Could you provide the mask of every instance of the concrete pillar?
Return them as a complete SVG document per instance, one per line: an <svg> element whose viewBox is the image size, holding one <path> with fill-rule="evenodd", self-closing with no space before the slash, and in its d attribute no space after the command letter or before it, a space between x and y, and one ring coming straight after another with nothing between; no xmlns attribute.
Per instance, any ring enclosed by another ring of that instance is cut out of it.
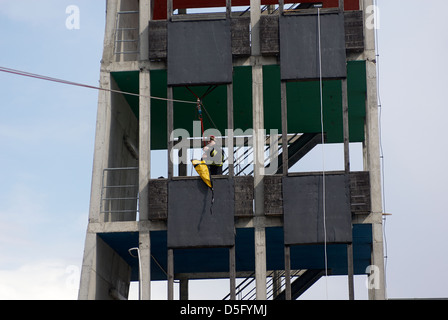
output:
<svg viewBox="0 0 448 320"><path fill-rule="evenodd" d="M106 23L104 40L103 47L103 53L102 60L103 64L107 65L113 62L114 57L115 39L114 35L116 26L116 17L118 9L118 0L109 0L107 2L106 13L107 11L106 18Z"/></svg>
<svg viewBox="0 0 448 320"><path fill-rule="evenodd" d="M96 259L96 233L87 232L85 242L84 255L83 259L81 275L80 284L78 295L78 300L91 300L95 299L93 292L95 284L94 274Z"/></svg>
<svg viewBox="0 0 448 320"><path fill-rule="evenodd" d="M141 66L139 77L139 90L140 94L139 103L139 220L144 221L149 220L149 194L148 187L150 178L151 150L151 146L150 142L151 136L151 99L148 97L151 95L150 86L150 71ZM151 300L151 244L149 231L141 231L139 235L139 298L142 300ZM140 46L139 61L145 61L149 59L149 49L148 22L151 18L151 0L139 0L139 42Z"/></svg>
<svg viewBox="0 0 448 320"><path fill-rule="evenodd" d="M144 232L142 230L139 234L139 292L139 296L140 300L151 300L151 274L150 270L151 266L151 249L150 232L148 231Z"/></svg>
<svg viewBox="0 0 448 320"><path fill-rule="evenodd" d="M89 216L89 223L100 222L102 171L107 165L109 150L109 141L111 121L111 96L110 92L101 90L98 94L98 104L96 128L94 156L92 175ZM80 286L78 296L79 300L95 299L95 282L96 248L96 233L87 232L85 240L83 260L83 264L81 273ZM102 70L100 74L100 86L106 89L110 89L110 73Z"/></svg>
<svg viewBox="0 0 448 320"><path fill-rule="evenodd" d="M189 300L189 279L187 278L181 278L179 282L179 294L180 300Z"/></svg>
<svg viewBox="0 0 448 320"><path fill-rule="evenodd" d="M254 173L254 191L255 213L254 221L255 231L255 258L256 300L266 300L267 296L266 285L266 240L264 222L264 187L263 183L264 169L264 123L263 100L263 72L262 65L259 61L261 57L260 42L260 28L261 6L260 0L250 0L251 7L250 11L251 25L252 73L252 90L253 112Z"/></svg>
<svg viewBox="0 0 448 320"><path fill-rule="evenodd" d="M152 13L151 12L151 0L139 0L139 45L140 49L139 60L144 61L149 59L149 39L148 22L151 18Z"/></svg>
<svg viewBox="0 0 448 320"><path fill-rule="evenodd" d="M79 300L98 300L127 299L129 290L129 286L131 273L131 269L127 263L95 233L87 232L85 254L83 265L79 295Z"/></svg>
<svg viewBox="0 0 448 320"><path fill-rule="evenodd" d="M366 62L367 85L366 108L366 135L364 159L366 170L370 171L371 202L372 212L365 222L372 223L373 228L372 263L378 274L376 275L377 283L369 288L369 299L376 300L382 300L386 298L386 294L384 276L384 258L383 243L382 220L382 214L383 210L382 205L381 165L380 160L379 134L378 113L377 88L376 56L375 43L375 29L365 23L364 27L365 43L365 49L364 54ZM366 11L367 8L373 8L373 0L363 0L362 3L365 16L364 21L368 21L369 15L373 14L370 10Z"/></svg>
<svg viewBox="0 0 448 320"><path fill-rule="evenodd" d="M149 219L149 202L148 185L151 177L150 172L151 149L150 142L151 118L150 114L151 112L150 85L150 74L149 70L141 69L139 77L140 88L139 109L139 211L140 221L144 221Z"/></svg>

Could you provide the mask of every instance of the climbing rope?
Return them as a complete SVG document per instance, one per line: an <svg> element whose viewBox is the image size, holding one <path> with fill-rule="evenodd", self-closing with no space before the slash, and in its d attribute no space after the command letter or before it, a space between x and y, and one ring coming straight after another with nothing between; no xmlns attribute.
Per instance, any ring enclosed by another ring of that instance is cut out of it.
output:
<svg viewBox="0 0 448 320"><path fill-rule="evenodd" d="M203 138L204 132L204 123L203 119L202 112L204 109L206 115L211 123L216 129L216 126L210 115L206 109L203 103L203 99L208 95L214 90L217 88L217 85L212 85L207 88L207 89L204 94L201 95L203 96L198 96L194 91L187 86L186 87L196 98L196 108L198 113L198 117L200 121L201 125L201 129L202 133L203 141L204 146L206 146L206 142L204 136Z"/></svg>
<svg viewBox="0 0 448 320"><path fill-rule="evenodd" d="M111 92L116 93L133 96L153 99L158 100L169 101L181 103L192 104L196 104L196 102L183 100L171 99L161 97L145 95L118 90L104 88L65 80L46 76L38 74L31 73L24 71L3 67L0 66L0 72L8 73L27 77L64 84L92 89Z"/></svg>
<svg viewBox="0 0 448 320"><path fill-rule="evenodd" d="M323 213L324 242L324 252L326 283L326 297L328 300L328 268L327 245L327 239L326 216L326 193L325 160L325 152L324 125L323 102L323 88L322 65L322 61L321 38L321 25L320 8L318 8L318 12L317 16L318 22L318 40L319 62L319 69L320 103L321 126L322 150L322 177L323 185L322 189Z"/></svg>

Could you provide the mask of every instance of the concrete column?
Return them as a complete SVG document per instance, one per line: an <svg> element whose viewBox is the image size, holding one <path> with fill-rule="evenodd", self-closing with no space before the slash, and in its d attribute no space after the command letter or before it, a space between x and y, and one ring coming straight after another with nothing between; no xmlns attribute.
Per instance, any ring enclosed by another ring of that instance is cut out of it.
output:
<svg viewBox="0 0 448 320"><path fill-rule="evenodd" d="M100 222L101 195L102 177L103 169L108 166L109 145L111 128L111 93L100 89L98 96L98 106L96 126L95 143L92 177L89 214L89 222ZM101 71L100 76L100 87L106 89L111 89L111 84L110 73L105 71Z"/></svg>
<svg viewBox="0 0 448 320"><path fill-rule="evenodd" d="M345 173L348 174L350 173L350 158L349 145L350 141L349 136L349 125L348 102L348 97L347 78L341 80L343 121L343 128L344 150L344 159ZM353 253L353 246L350 242L347 246L347 259L348 271L347 269L348 277L348 284L349 300L354 300L354 276ZM343 10L343 4L344 2L340 0L340 9ZM347 188L349 189L351 184L347 180Z"/></svg>
<svg viewBox="0 0 448 320"><path fill-rule="evenodd" d="M287 117L287 94L286 81L281 81L281 107L282 129L282 164L283 172L282 170L283 175L287 175L289 166L288 161L288 140L287 133L288 135L287 122L288 124Z"/></svg>
<svg viewBox="0 0 448 320"><path fill-rule="evenodd" d="M107 167L108 156L109 152L109 146L111 119L111 92L100 90L98 94L98 105L96 127L94 157L93 164L91 188L89 215L89 223L93 223L100 222L101 195L102 177L103 168ZM78 297L80 300L95 299L96 283L95 279L96 257L96 233L87 232L85 242L83 261ZM110 73L102 70L100 74L100 86L106 89L110 89Z"/></svg>
<svg viewBox="0 0 448 320"><path fill-rule="evenodd" d="M139 108L139 215L141 221L148 220L149 216L148 207L149 209L149 201L148 186L150 178L150 168L151 150L150 141L151 119L150 115L151 111L150 86L150 73L148 70L142 69L139 76L140 89Z"/></svg>
<svg viewBox="0 0 448 320"><path fill-rule="evenodd" d="M181 278L179 282L180 282L179 289L179 294L180 300L189 300L189 279L187 278Z"/></svg>
<svg viewBox="0 0 448 320"><path fill-rule="evenodd" d="M144 221L149 219L149 199L148 186L151 175L150 174L150 169L151 149L150 142L151 120L150 112L151 113L150 84L150 74L149 70L141 69L139 77L140 88L139 109L139 213L140 221Z"/></svg>
<svg viewBox="0 0 448 320"><path fill-rule="evenodd" d="M250 14L251 19L252 63L252 90L253 112L254 173L254 191L255 213L254 221L255 231L255 258L256 300L266 300L267 296L266 283L266 242L264 220L264 187L263 183L264 169L264 123L263 100L263 72L262 65L259 60L261 58L260 43L260 27L261 5L260 0L250 0L251 7Z"/></svg>
<svg viewBox="0 0 448 320"><path fill-rule="evenodd" d="M139 217L140 221L149 220L149 196L148 187L150 178L151 148L150 140L151 138L151 100L149 97L151 95L150 86L150 71L141 67L139 78L140 91L139 106ZM142 300L151 300L151 244L149 231L142 232L139 235L139 298ZM140 60L143 61L149 59L148 26L148 22L151 16L151 9L150 0L140 0L139 5L139 24Z"/></svg>
<svg viewBox="0 0 448 320"><path fill-rule="evenodd" d="M252 67L253 103L253 127L254 161L254 191L255 213L254 221L255 233L255 261L256 283L256 294L257 300L266 300L267 295L266 288L266 247L264 205L264 185L263 181L264 173L264 143L265 137L264 133L263 98L263 73L262 66L256 62Z"/></svg>
<svg viewBox="0 0 448 320"><path fill-rule="evenodd" d="M236 263L235 246L232 246L229 250L229 269L230 289L230 300L236 300Z"/></svg>
<svg viewBox="0 0 448 320"><path fill-rule="evenodd" d="M139 0L139 41L140 51L139 60L149 60L149 39L148 22L151 18L151 0Z"/></svg>
<svg viewBox="0 0 448 320"><path fill-rule="evenodd" d="M228 161L228 172L230 178L234 176L234 144L233 135L234 125L233 94L233 84L228 84L227 87L227 135L227 145L228 149L227 153Z"/></svg>
<svg viewBox="0 0 448 320"><path fill-rule="evenodd" d="M78 295L78 300L91 300L95 299L94 293L95 287L95 273L94 271L96 267L96 233L87 232L85 242L84 254L81 274L80 285Z"/></svg>
<svg viewBox="0 0 448 320"><path fill-rule="evenodd" d="M151 274L150 270L151 266L151 252L150 231L143 232L143 231L139 233L139 287L139 293L140 300L151 300Z"/></svg>
<svg viewBox="0 0 448 320"><path fill-rule="evenodd" d="M95 233L88 231L86 239L85 255L81 277L81 281L79 293L79 299L99 300L126 299L128 295L131 272L131 269L127 263Z"/></svg>
<svg viewBox="0 0 448 320"><path fill-rule="evenodd" d="M114 35L115 33L114 31L116 27L116 17L118 9L118 0L108 0L106 10L107 13L106 18L105 37L104 35L103 52L102 60L105 65L112 63L114 58L115 39Z"/></svg>
<svg viewBox="0 0 448 320"><path fill-rule="evenodd" d="M167 296L168 300L173 300L174 298L174 254L173 249L168 249L167 254L167 269L168 279Z"/></svg>
<svg viewBox="0 0 448 320"><path fill-rule="evenodd" d="M290 246L285 244L284 248L285 270L285 300L291 300L291 294L292 296L291 289L291 273L290 254Z"/></svg>
<svg viewBox="0 0 448 320"><path fill-rule="evenodd" d="M261 54L260 37L260 28L261 6L261 0L250 0L250 8L251 30L251 52L252 56L258 56Z"/></svg>
<svg viewBox="0 0 448 320"><path fill-rule="evenodd" d="M384 279L384 258L383 243L382 220L382 197L380 152L379 141L378 107L377 94L377 82L375 40L375 29L364 24L365 48L364 54L366 62L367 86L366 109L366 123L365 160L366 170L370 171L371 203L372 211L370 215L366 220L367 223L372 223L373 229L372 263L378 272L377 276L378 282L369 289L369 299L376 300L382 300L386 298L385 284ZM362 0L365 17L366 22L372 13L365 10L373 7L373 0Z"/></svg>
<svg viewBox="0 0 448 320"><path fill-rule="evenodd" d="M169 86L167 89L167 98L170 100L168 101L167 102L167 149L168 157L167 161L168 171L168 179L172 179L173 177L173 162L171 158L171 153L172 155L174 141L173 141L171 136L173 131L174 116L173 113L173 87Z"/></svg>

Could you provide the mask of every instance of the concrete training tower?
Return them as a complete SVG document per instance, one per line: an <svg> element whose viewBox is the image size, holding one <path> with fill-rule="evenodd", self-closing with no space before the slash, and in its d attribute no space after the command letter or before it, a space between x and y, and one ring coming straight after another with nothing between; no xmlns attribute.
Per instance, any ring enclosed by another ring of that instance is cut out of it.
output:
<svg viewBox="0 0 448 320"><path fill-rule="evenodd" d="M188 280L229 278L229 299L296 299L322 276L347 275L349 298L354 299L353 275L370 273L369 299L385 299L379 138L374 29L367 24L374 0L302 0L298 5L286 0L108 0L103 55L101 66L99 95L90 206L79 294L79 299L127 299L131 281L138 281L140 299L151 299L151 282L167 281L167 299L174 299L174 281L179 281L180 299L188 299ZM200 159L203 138L213 134L225 152L223 174L212 176L214 203L211 191L191 167L190 159ZM339 144L343 150L343 167L339 171L298 172L297 166L306 154L320 144ZM363 171L351 171L350 166L350 145L362 142ZM238 277L254 289L252 297L235 284Z"/></svg>

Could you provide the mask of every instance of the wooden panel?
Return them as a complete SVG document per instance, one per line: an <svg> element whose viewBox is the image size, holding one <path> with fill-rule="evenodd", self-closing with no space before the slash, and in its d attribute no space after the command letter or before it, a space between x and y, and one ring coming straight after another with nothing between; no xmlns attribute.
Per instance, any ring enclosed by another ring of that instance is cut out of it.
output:
<svg viewBox="0 0 448 320"><path fill-rule="evenodd" d="M282 184L282 175L270 175L264 177L264 199L265 215L269 215L273 216L282 215L283 213L283 207Z"/></svg>
<svg viewBox="0 0 448 320"><path fill-rule="evenodd" d="M279 52L279 24L278 15L262 15L260 22L260 32L261 36L260 39L260 43L261 51L262 55L277 55Z"/></svg>
<svg viewBox="0 0 448 320"><path fill-rule="evenodd" d="M148 31L149 37L149 59L154 60L162 59L166 59L167 55L167 20L158 20L156 21L149 21L148 27L149 33Z"/></svg>
<svg viewBox="0 0 448 320"><path fill-rule="evenodd" d="M345 13L345 27L346 47L347 52L362 52L364 49L363 23L363 11L349 11Z"/></svg>
<svg viewBox="0 0 448 320"><path fill-rule="evenodd" d="M366 214L371 212L370 184L370 179L369 172L351 172L350 175L350 191L351 195L350 198L351 206L351 210L353 214Z"/></svg>
<svg viewBox="0 0 448 320"><path fill-rule="evenodd" d="M362 52L364 48L363 23L363 11L347 11L344 13L345 19L345 30L346 48L347 52ZM263 15L260 20L261 28L261 53L264 55L275 55L279 54L279 32L278 15ZM249 18L244 17L242 18L231 18L232 47L232 55L239 56L250 55L250 32L249 28L250 22ZM148 25L149 31L149 41L150 59L166 59L167 37L167 24L166 20L151 20Z"/></svg>
<svg viewBox="0 0 448 320"><path fill-rule="evenodd" d="M237 56L247 56L251 54L250 41L250 17L244 17L242 18L232 18L231 21L232 55Z"/></svg>
<svg viewBox="0 0 448 320"><path fill-rule="evenodd" d="M149 181L149 220L162 220L167 219L167 210L168 212L167 206L168 198L167 179L154 179Z"/></svg>
<svg viewBox="0 0 448 320"><path fill-rule="evenodd" d="M253 176L238 176L234 178L235 202L235 217L242 217L253 216L253 202L254 198L253 189L254 182L253 181Z"/></svg>
<svg viewBox="0 0 448 320"><path fill-rule="evenodd" d="M350 172L350 200L351 212L354 214L365 214L370 213L371 209L370 188L370 183L369 172ZM238 176L234 177L235 217L248 217L253 216L253 176ZM168 199L167 190L167 179L154 179L149 181L149 218L152 220L162 220L167 219L167 203ZM282 180L282 175L271 175L264 177L264 196L265 214L271 216L283 215Z"/></svg>

